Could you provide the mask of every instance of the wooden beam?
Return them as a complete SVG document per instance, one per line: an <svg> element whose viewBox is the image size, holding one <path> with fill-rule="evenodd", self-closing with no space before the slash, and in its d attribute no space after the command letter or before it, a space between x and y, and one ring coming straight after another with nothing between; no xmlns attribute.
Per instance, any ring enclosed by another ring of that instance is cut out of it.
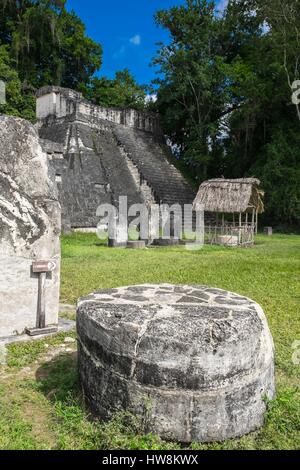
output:
<svg viewBox="0 0 300 470"><path fill-rule="evenodd" d="M45 316L45 300L46 296L45 292L46 288L46 273L42 271L39 275L38 284L38 293L37 314L37 328L42 329L44 329L46 325Z"/></svg>

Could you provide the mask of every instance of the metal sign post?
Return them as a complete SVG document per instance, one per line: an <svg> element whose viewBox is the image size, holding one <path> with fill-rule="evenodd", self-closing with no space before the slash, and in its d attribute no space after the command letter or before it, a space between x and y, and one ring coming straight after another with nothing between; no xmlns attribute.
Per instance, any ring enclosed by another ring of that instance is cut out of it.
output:
<svg viewBox="0 0 300 470"><path fill-rule="evenodd" d="M47 273L50 273L54 271L56 267L56 261L35 261L32 265L32 272L38 275L38 292L37 313L37 317L36 328L26 329L27 334L33 336L49 334L57 332L58 329L57 326L46 326L46 283Z"/></svg>

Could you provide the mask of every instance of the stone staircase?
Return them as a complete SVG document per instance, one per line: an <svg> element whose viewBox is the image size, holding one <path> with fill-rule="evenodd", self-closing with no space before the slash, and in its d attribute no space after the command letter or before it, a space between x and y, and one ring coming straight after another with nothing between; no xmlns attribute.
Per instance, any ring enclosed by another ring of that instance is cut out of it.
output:
<svg viewBox="0 0 300 470"><path fill-rule="evenodd" d="M152 134L135 129L122 126L114 126L113 132L120 146L122 146L129 158L137 168L142 177L152 189L155 199L157 203L163 203L171 205L176 204L184 205L185 204L191 204L196 196L195 191L191 188L182 175L167 159L167 150L165 145L157 137Z"/></svg>

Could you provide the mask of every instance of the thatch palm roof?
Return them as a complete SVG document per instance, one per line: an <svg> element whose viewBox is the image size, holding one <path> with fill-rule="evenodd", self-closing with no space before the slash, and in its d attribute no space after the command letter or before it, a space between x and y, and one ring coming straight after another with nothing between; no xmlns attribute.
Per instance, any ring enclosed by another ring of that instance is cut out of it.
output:
<svg viewBox="0 0 300 470"><path fill-rule="evenodd" d="M264 193L259 189L260 181L254 178L246 178L244 179L234 179L230 180L224 179L216 179L207 181L202 184L196 197L193 208L195 210L200 210L202 206L206 212L231 213L239 213L252 212L254 208L259 213L264 212L264 205L262 200Z"/></svg>

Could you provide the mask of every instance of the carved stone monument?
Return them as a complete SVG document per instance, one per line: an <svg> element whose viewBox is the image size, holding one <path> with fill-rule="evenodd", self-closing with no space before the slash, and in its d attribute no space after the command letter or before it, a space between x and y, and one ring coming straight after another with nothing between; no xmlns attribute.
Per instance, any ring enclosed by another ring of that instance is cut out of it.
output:
<svg viewBox="0 0 300 470"><path fill-rule="evenodd" d="M29 122L16 118L0 116L0 280L0 337L21 334L28 330L34 330L44 326L57 325L58 321L60 274L60 205L57 199L57 192L54 180L50 177L47 156L42 150L35 129Z"/></svg>
<svg viewBox="0 0 300 470"><path fill-rule="evenodd" d="M95 415L105 419L111 418L115 413L125 410L138 414L148 426L146 431L151 431L166 439L187 443L195 441L204 442L219 441L242 436L262 426L266 409L265 397L273 398L275 393L274 376L274 355L273 342L264 313L260 306L247 298L222 290L200 286L144 285L97 292L79 300L77 326L79 342L79 366L80 378L87 404Z"/></svg>

